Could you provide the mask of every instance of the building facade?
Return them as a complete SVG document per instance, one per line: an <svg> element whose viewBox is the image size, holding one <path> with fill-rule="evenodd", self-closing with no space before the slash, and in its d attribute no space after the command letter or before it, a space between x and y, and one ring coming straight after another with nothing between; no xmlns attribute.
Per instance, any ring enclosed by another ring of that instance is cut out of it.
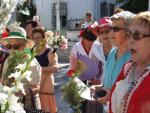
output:
<svg viewBox="0 0 150 113"><path fill-rule="evenodd" d="M60 20L61 28L69 28L70 30L74 30L74 27L79 27L77 26L80 21L84 19L85 12L88 10L92 12L93 16L94 19L97 20L101 17L105 16L109 16L113 14L115 0L60 0ZM41 20L41 23L48 29L55 29L56 27L56 10L55 8L56 4L56 0L35 0L35 2L37 9L37 15L39 15Z"/></svg>

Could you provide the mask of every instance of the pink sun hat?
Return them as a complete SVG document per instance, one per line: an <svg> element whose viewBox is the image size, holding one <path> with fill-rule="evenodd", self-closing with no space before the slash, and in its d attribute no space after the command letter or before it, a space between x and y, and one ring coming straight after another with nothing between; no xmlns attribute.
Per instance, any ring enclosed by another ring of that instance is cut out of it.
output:
<svg viewBox="0 0 150 113"><path fill-rule="evenodd" d="M112 24L111 18L109 17L102 17L104 18L100 18L98 23L100 28L105 28L108 29L106 28L111 28Z"/></svg>

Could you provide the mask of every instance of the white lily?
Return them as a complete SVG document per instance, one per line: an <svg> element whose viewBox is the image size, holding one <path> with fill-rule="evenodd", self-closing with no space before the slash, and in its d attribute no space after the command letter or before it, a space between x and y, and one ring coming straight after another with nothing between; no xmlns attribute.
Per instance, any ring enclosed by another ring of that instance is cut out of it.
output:
<svg viewBox="0 0 150 113"><path fill-rule="evenodd" d="M15 80L21 80L22 76L21 77L21 72L19 71L14 72L16 73L11 73L9 77L9 78L13 78L14 76Z"/></svg>
<svg viewBox="0 0 150 113"><path fill-rule="evenodd" d="M19 69L24 70L26 66L26 63L22 63L24 64L19 64L19 65L15 67L15 69Z"/></svg>
<svg viewBox="0 0 150 113"><path fill-rule="evenodd" d="M32 71L26 71L24 74L26 79L29 81L31 81L32 80L30 74L31 76Z"/></svg>

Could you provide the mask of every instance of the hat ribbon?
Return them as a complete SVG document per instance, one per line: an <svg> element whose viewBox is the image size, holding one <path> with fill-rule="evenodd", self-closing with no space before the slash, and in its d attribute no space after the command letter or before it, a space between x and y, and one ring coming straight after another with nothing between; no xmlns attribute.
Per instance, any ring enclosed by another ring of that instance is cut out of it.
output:
<svg viewBox="0 0 150 113"><path fill-rule="evenodd" d="M10 31L9 36L19 36L23 38L26 38L24 35L18 32L11 32Z"/></svg>

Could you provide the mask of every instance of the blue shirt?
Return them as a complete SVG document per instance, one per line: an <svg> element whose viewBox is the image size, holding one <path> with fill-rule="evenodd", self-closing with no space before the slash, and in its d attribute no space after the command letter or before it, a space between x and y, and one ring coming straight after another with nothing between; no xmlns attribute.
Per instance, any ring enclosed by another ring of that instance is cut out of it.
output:
<svg viewBox="0 0 150 113"><path fill-rule="evenodd" d="M110 52L108 56L108 58L105 65L104 70L103 82L104 88L111 89L118 76L122 69L124 64L130 60L131 56L132 55L128 52L130 51L125 52L119 59L116 59L117 49L118 48L113 48Z"/></svg>

